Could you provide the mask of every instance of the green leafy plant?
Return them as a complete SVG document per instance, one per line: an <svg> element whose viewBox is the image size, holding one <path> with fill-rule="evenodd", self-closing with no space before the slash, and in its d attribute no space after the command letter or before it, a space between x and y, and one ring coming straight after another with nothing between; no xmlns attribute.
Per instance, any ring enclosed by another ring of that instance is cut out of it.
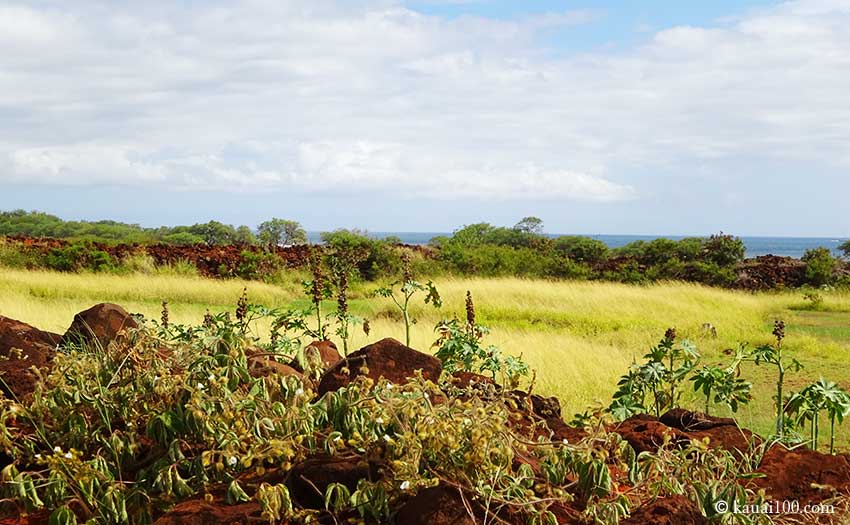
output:
<svg viewBox="0 0 850 525"><path fill-rule="evenodd" d="M676 345L676 330L671 328L666 331L663 339L644 356L646 361L642 364L634 363L626 375L622 376L618 382L618 389L608 410L619 419L624 419L637 413L646 412L650 408L657 417L664 412L677 406L681 397L680 384L695 367L700 359L700 353L688 340Z"/></svg>
<svg viewBox="0 0 850 525"><path fill-rule="evenodd" d="M405 328L405 344L410 347L410 329L412 322L410 311L410 303L415 294L425 291L424 304L431 304L436 308L440 308L442 304L441 298L433 282L429 281L423 284L415 280L411 270L409 253L405 251L402 255L402 279L394 282L387 286L376 289L373 294L383 297L390 298L401 312Z"/></svg>
<svg viewBox="0 0 850 525"><path fill-rule="evenodd" d="M530 367L520 358L510 355L504 356L500 349L494 345L483 345L483 339L489 332L488 328L477 323L475 317L475 310L471 292L467 291L466 302L466 322L462 323L457 317L439 322L435 328L439 338L431 346L437 348L436 357L442 361L444 370L450 373L460 370L479 373L488 373L495 381L501 373L509 385L516 386L522 376L528 375Z"/></svg>
<svg viewBox="0 0 850 525"><path fill-rule="evenodd" d="M752 355L756 365L767 364L775 366L777 371L775 403L776 407L776 434L779 439L783 439L785 435L785 412L786 402L783 391L785 376L789 370L798 371L802 369L802 365L794 358L788 359L783 353L783 341L785 337L785 322L777 319L774 324L773 335L775 339L775 343L760 346L753 350Z"/></svg>
<svg viewBox="0 0 850 525"><path fill-rule="evenodd" d="M729 366L723 367L715 365L706 365L695 371L691 378L694 383L694 391L701 391L705 397L704 413L709 414L713 394L713 402L727 405L732 412L737 412L739 405L748 403L751 398L750 394L752 387L751 383L740 378L740 365L746 356L741 349Z"/></svg>
<svg viewBox="0 0 850 525"><path fill-rule="evenodd" d="M804 423L808 421L810 426L809 442L814 450L818 450L819 436L819 423L820 413L825 410L829 419L830 427L829 451L833 455L834 447L835 425L843 423L844 417L850 414L850 395L835 383L821 378L816 382L804 388L790 397L786 408L787 412L795 416L797 421Z"/></svg>

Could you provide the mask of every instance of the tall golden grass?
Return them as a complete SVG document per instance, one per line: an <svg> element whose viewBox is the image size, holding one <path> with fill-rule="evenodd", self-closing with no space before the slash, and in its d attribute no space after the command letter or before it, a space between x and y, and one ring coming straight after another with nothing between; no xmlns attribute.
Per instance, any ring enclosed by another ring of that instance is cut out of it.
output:
<svg viewBox="0 0 850 525"><path fill-rule="evenodd" d="M530 280L511 278L444 278L436 282L445 302L440 311L417 302L412 312L417 321L412 330L412 346L427 351L435 338L433 328L439 319L463 314L465 291L472 290L479 322L492 328L488 341L511 353L522 356L536 371L536 391L560 397L566 417L596 402L608 403L617 379L634 359L640 359L669 326L676 327L680 336L695 341L707 362L721 362L724 350L745 342L756 344L769 342L772 319L782 316L789 324L786 348L806 365L806 371L789 379L792 388L823 375L850 388L850 341L798 329L797 321L806 303L799 291L754 294L681 283L664 283L644 287L611 283ZM214 312L232 309L245 286L251 302L273 306L306 305L298 273L275 285L237 280L214 280L192 276L148 274L115 275L103 274L73 274L0 268L0 313L45 329L63 333L75 313L99 302L113 302L158 320L163 299L168 301L172 323L199 323L207 309ZM360 283L350 293L352 311L370 319L370 337L355 329L353 348L384 337L404 338L400 315L388 299L369 297L374 284ZM744 373L756 384L753 403L738 414L742 424L767 432L771 424L772 371L748 365ZM850 293L826 290L823 294L831 323L850 321ZM704 322L717 327L716 339L702 329ZM805 312L807 322L817 318L817 312Z"/></svg>

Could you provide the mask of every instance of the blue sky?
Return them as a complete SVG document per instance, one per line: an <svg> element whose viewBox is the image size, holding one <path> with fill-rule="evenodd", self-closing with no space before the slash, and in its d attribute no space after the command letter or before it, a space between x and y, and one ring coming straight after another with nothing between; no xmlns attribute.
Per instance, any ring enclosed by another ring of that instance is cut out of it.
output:
<svg viewBox="0 0 850 525"><path fill-rule="evenodd" d="M217 220L253 226L271 216L299 219L310 231L352 226L378 231L447 231L479 220L508 225L525 215L539 215L552 233L708 234L722 230L743 235L850 236L845 200L850 190L850 109L845 100L850 88L850 1L838 0L671 2L657 0L634 2L391 0L267 0L116 3L99 0L30 2L13 0L0 8L0 123L0 209L40 209L68 218L107 218L157 225Z"/></svg>

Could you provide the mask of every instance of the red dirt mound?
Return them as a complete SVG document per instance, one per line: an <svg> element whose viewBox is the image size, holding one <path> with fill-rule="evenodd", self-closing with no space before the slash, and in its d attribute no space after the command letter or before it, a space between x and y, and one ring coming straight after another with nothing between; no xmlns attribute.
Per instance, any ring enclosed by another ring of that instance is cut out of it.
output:
<svg viewBox="0 0 850 525"><path fill-rule="evenodd" d="M768 496L775 500L796 500L802 505L819 502L839 495L850 496L850 455L829 455L807 449L789 450L780 445L774 445L765 455L757 472L764 474L764 478L757 478L753 481L756 486L765 489Z"/></svg>
<svg viewBox="0 0 850 525"><path fill-rule="evenodd" d="M610 428L610 430L620 434L638 453L646 451L655 452L663 443L667 435L673 444L685 445L691 440L708 438L710 446L727 450L745 452L751 448L752 432L739 428L733 419L717 418L680 409L676 409L662 415L660 419L645 414L634 416Z"/></svg>
<svg viewBox="0 0 850 525"><path fill-rule="evenodd" d="M110 342L125 330L138 328L138 324L122 306L110 303L100 303L75 315L71 325L63 336L60 344L88 344L96 342L103 348L107 348Z"/></svg>
<svg viewBox="0 0 850 525"><path fill-rule="evenodd" d="M43 369L49 368L53 358L56 345L61 338L58 334L43 331L21 322L7 317L0 316L0 356L7 358L0 361L0 390L7 396L19 398L30 394L34 389L38 377L31 367Z"/></svg>
<svg viewBox="0 0 850 525"><path fill-rule="evenodd" d="M364 374L371 378L376 380L383 377L396 384L404 384L409 377L413 377L420 370L424 378L435 382L439 379L442 369L440 361L436 358L408 347L393 338L385 338L351 354L348 358L339 361L322 376L318 389L318 394L322 395L327 392L336 390L349 384L356 376Z"/></svg>
<svg viewBox="0 0 850 525"><path fill-rule="evenodd" d="M694 503L684 496L677 495L658 499L638 507L627 520L623 521L621 525L706 525L710 522L701 513Z"/></svg>

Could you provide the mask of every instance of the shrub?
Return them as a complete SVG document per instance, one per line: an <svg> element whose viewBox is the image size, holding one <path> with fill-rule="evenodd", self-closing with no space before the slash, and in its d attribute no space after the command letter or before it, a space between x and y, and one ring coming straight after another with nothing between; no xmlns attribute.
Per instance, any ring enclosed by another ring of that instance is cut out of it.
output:
<svg viewBox="0 0 850 525"><path fill-rule="evenodd" d="M86 242L77 242L61 248L52 249L46 258L46 263L49 268L61 271L78 271L83 270L102 271L111 268L115 262L111 256L106 252L97 248L90 243Z"/></svg>
<svg viewBox="0 0 850 525"><path fill-rule="evenodd" d="M722 267L727 266L731 266L743 260L745 253L745 246L743 242L740 238L725 234L721 233L713 235L703 241L702 247L704 260L718 265Z"/></svg>
<svg viewBox="0 0 850 525"><path fill-rule="evenodd" d="M604 242L584 236L560 236L553 241L554 249L558 252L566 256L575 261L592 265L602 262L608 257L609 251L607 246Z"/></svg>
<svg viewBox="0 0 850 525"><path fill-rule="evenodd" d="M241 261L235 271L236 276L245 279L268 279L283 267L284 264L282 259L275 253L260 251L245 250L241 252Z"/></svg>
<svg viewBox="0 0 850 525"><path fill-rule="evenodd" d="M268 246L274 246L300 244L307 244L307 238L306 232L298 221L273 218L258 225L259 240Z"/></svg>
<svg viewBox="0 0 850 525"><path fill-rule="evenodd" d="M44 266L44 258L34 251L26 250L23 246L19 246L5 242L0 239L0 266L12 268L19 268L32 269Z"/></svg>
<svg viewBox="0 0 850 525"><path fill-rule="evenodd" d="M821 286L829 284L833 281L834 273L838 263L837 259L833 257L829 249L822 247L807 250L801 259L806 263L806 282L813 286Z"/></svg>
<svg viewBox="0 0 850 525"><path fill-rule="evenodd" d="M116 268L126 272L133 273L152 274L157 273L157 267L154 260L151 256L144 253L137 253L126 257L120 261L120 265Z"/></svg>
<svg viewBox="0 0 850 525"><path fill-rule="evenodd" d="M163 243L177 245L189 245L200 244L204 242L204 238L199 235L196 235L189 232L180 232L163 236L161 240Z"/></svg>
<svg viewBox="0 0 850 525"><path fill-rule="evenodd" d="M381 276L397 273L400 267L400 258L389 243L371 238L364 231L340 229L332 232L325 232L321 234L321 241L333 251L356 255L358 273L363 279L374 280Z"/></svg>

